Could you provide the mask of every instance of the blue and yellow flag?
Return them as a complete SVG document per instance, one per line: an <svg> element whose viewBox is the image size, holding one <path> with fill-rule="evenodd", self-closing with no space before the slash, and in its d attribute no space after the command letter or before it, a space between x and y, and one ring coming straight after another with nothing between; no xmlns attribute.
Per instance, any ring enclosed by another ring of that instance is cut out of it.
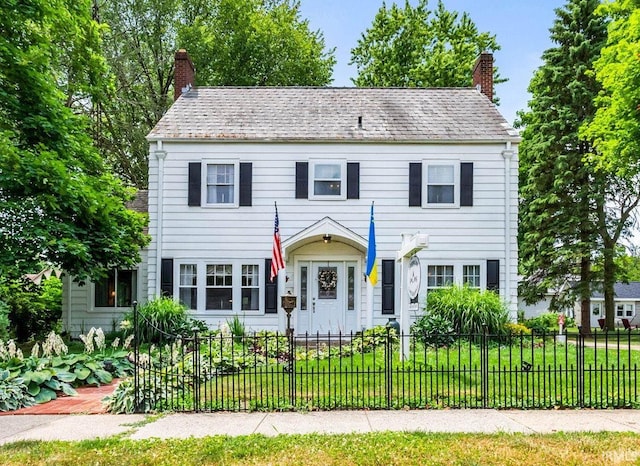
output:
<svg viewBox="0 0 640 466"><path fill-rule="evenodd" d="M377 273L376 250L375 234L374 215L373 211L374 205L372 201L371 209L371 213L367 254L366 274L371 285L374 286L377 284Z"/></svg>

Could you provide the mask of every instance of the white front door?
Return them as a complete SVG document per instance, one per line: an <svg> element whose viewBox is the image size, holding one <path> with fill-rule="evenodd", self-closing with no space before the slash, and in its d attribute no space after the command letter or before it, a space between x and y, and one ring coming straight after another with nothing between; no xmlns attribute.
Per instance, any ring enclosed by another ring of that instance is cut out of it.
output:
<svg viewBox="0 0 640 466"><path fill-rule="evenodd" d="M345 312L346 308L345 291L345 262L313 262L311 269L312 273L310 283L311 287L310 326L310 332L323 334L345 332Z"/></svg>

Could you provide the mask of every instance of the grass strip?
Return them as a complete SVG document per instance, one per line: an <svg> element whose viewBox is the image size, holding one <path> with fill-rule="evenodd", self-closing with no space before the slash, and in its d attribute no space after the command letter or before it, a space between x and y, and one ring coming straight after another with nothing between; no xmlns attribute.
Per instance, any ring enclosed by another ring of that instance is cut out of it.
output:
<svg viewBox="0 0 640 466"><path fill-rule="evenodd" d="M461 465L531 465L638 464L640 460L640 435L631 433L560 433L544 435L512 434L502 433L489 435L482 434L407 433L383 432L379 433L337 435L283 435L272 437L257 435L234 437L220 436L201 438L160 440L156 439L135 441L115 438L77 442L17 442L0 447L0 464L5 465L170 465L187 464L264 465L268 464L289 465L424 465L436 464Z"/></svg>

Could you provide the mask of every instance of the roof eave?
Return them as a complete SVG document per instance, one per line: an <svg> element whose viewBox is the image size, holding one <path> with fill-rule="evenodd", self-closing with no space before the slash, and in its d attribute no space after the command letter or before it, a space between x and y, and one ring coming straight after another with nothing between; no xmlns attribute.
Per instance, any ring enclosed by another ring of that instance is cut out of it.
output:
<svg viewBox="0 0 640 466"><path fill-rule="evenodd" d="M183 143L209 143L213 142L222 143L258 143L307 144L313 143L316 144L377 144L499 144L508 142L517 144L521 141L521 137L517 136L512 136L492 138L470 139L453 139L449 138L445 139L436 138L428 139L395 139L391 138L377 139L323 139L311 138L307 139L293 138L269 138L253 139L231 138L199 137L164 137L156 135L146 137L148 142L158 142L156 141Z"/></svg>

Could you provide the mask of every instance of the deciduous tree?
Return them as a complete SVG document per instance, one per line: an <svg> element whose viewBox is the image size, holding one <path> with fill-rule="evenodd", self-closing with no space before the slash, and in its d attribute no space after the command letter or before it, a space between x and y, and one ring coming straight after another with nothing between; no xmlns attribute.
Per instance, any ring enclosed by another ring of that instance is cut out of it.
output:
<svg viewBox="0 0 640 466"><path fill-rule="evenodd" d="M385 2L375 16L372 26L363 33L356 47L351 50L351 64L356 64L358 75L353 81L357 86L388 87L468 87L472 85L472 73L475 62L481 52L493 52L500 49L495 37L487 32L480 32L467 13L461 15L457 12L447 10L441 0L434 11L428 10L428 0L419 0L415 8L406 0L403 8L394 3L388 8ZM499 76L497 67L494 67L494 85L504 81Z"/></svg>
<svg viewBox="0 0 640 466"><path fill-rule="evenodd" d="M115 81L115 93L100 105L95 120L95 139L102 154L126 182L139 188L147 187L147 168L148 144L145 137L172 103L173 89L173 59L176 49L183 48L188 51L197 71L197 85L307 85L320 86L329 84L335 59L333 50L327 50L321 32L310 30L308 22L300 17L299 1L286 0L94 0L94 16L110 28L104 36L104 52Z"/></svg>
<svg viewBox="0 0 640 466"><path fill-rule="evenodd" d="M585 122L583 136L593 141L595 152L590 155L590 161L597 165L599 177L606 178L605 201L598 211L598 232L603 244L603 278L607 329L614 327L614 285L618 275L614 261L616 247L624 236L629 234L634 220L633 215L640 201L640 95L640 0L616 0L602 5L599 12L611 18L608 28L608 39L599 59L594 64L596 77L602 88L596 100L597 111L593 120Z"/></svg>
<svg viewBox="0 0 640 466"><path fill-rule="evenodd" d="M99 48L96 22L91 21L89 0L15 0L4 6L0 19L0 242L2 249L0 256L0 274L8 275L25 272L44 261L54 264L79 277L98 276L109 266L133 266L139 261L139 249L146 244L147 238L143 231L144 217L125 208L125 202L133 195L105 167L88 134L89 122L85 116L74 112L75 105L69 105L69 96L97 94L97 78L80 86L71 83L71 76L98 77L96 70L104 69L100 56L94 52ZM89 61L74 57L92 57Z"/></svg>

